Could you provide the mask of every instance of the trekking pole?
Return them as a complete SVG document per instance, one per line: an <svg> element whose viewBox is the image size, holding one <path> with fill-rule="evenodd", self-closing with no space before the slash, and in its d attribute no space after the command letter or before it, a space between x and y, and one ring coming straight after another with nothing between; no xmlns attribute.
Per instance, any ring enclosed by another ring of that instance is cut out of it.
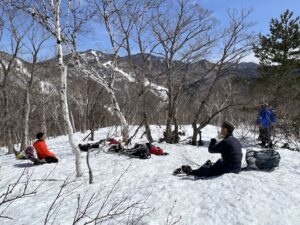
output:
<svg viewBox="0 0 300 225"><path fill-rule="evenodd" d="M87 136L82 139L81 141L85 141L91 134L93 132L90 132Z"/></svg>

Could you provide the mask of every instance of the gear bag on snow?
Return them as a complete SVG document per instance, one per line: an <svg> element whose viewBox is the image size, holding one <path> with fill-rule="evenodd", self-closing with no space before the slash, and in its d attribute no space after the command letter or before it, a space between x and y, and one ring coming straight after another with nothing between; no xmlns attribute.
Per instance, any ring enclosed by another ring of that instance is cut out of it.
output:
<svg viewBox="0 0 300 225"><path fill-rule="evenodd" d="M280 159L281 159L280 155L277 151L270 149L269 150L257 151L248 151L246 154L247 169L262 170L271 170L279 166Z"/></svg>
<svg viewBox="0 0 300 225"><path fill-rule="evenodd" d="M125 153L128 155L136 157L142 159L147 159L151 158L151 154L147 146L142 144L137 144L131 149L127 149Z"/></svg>
<svg viewBox="0 0 300 225"><path fill-rule="evenodd" d="M108 152L111 152L126 155L130 157L133 157L143 159L147 159L151 158L151 155L149 150L147 146L145 145L140 144L136 144L133 148L129 149L126 149L119 144L120 145L112 145L108 150Z"/></svg>

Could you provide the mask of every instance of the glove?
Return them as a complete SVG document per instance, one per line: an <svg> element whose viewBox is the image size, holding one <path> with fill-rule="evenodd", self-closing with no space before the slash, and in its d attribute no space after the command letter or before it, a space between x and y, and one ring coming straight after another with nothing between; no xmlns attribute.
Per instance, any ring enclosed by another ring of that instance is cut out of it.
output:
<svg viewBox="0 0 300 225"><path fill-rule="evenodd" d="M214 138L212 139L211 140L210 145L215 145L217 142L218 141Z"/></svg>
<svg viewBox="0 0 300 225"><path fill-rule="evenodd" d="M169 155L169 153L165 152L164 151L163 155Z"/></svg>

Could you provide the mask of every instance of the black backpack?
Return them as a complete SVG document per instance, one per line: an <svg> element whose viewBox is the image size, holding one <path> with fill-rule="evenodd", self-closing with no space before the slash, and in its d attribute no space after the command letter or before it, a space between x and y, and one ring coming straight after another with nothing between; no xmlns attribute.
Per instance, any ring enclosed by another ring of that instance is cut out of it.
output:
<svg viewBox="0 0 300 225"><path fill-rule="evenodd" d="M136 144L134 147L134 148L126 150L126 154L130 156L132 156L142 159L147 159L151 158L151 154L148 147L145 145L140 144Z"/></svg>
<svg viewBox="0 0 300 225"><path fill-rule="evenodd" d="M280 159L281 159L280 155L277 151L270 149L269 150L257 151L248 151L246 154L247 169L262 170L266 170L266 171L274 169L274 168L279 166Z"/></svg>

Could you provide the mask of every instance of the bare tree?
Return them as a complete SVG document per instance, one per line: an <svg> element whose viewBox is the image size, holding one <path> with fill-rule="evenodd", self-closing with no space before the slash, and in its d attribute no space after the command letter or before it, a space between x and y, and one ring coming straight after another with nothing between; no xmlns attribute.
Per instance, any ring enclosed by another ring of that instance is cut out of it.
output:
<svg viewBox="0 0 300 225"><path fill-rule="evenodd" d="M31 25L30 25L28 34L25 39L28 44L24 44L24 47L30 56L31 62L29 70L24 65L21 61L18 61L18 71L24 75L25 75L23 79L26 86L26 90L24 98L23 113L23 131L21 145L20 150L24 149L28 144L29 120L29 116L31 109L31 91L33 84L34 78L38 70L37 65L39 54L43 46L49 37L45 35L45 34L41 29L37 23L33 20ZM43 115L46 113L43 111ZM42 110L44 111L44 106Z"/></svg>
<svg viewBox="0 0 300 225"><path fill-rule="evenodd" d="M119 41L115 38L115 34L113 33L113 29L115 29L117 25L115 21L113 21L112 16L120 9L118 8L123 6L116 6L115 1L103 0L99 1L88 1L96 10L95 14L100 22L104 21L106 31L109 37L110 43L113 50L113 60L105 66L109 66L110 70L109 74L106 73L105 75L109 75L107 79L103 79L103 75L100 74L94 69L91 71L94 77L95 76L99 78L95 80L106 89L109 94L112 104L114 113L117 115L120 120L122 127L122 137L124 142L127 142L129 135L129 126L126 118L124 114L121 109L115 94L114 85L115 81L116 73L118 73L118 63L119 51L122 45L123 40ZM101 65L97 55L95 53L95 57L98 64L98 67L103 69L103 65ZM82 71L87 74L86 70ZM101 76L101 79L98 77ZM91 74L88 75L91 76Z"/></svg>
<svg viewBox="0 0 300 225"><path fill-rule="evenodd" d="M122 8L118 9L116 6L118 1L113 1L114 20L118 25L114 30L121 40L123 40L122 47L127 52L127 56L129 60L130 68L132 69L135 79L138 84L137 98L141 101L135 101L135 104L139 104L139 112L141 115L142 124L144 125L146 136L149 142L153 142L153 138L151 132L149 118L147 95L155 88L146 76L146 74L151 74L152 64L148 62L151 61L152 53L158 45L157 41L148 29L151 25L151 22L153 18L153 10L157 9L161 5L162 1L141 0L137 1L127 0L122 2ZM140 55L141 60L136 61L133 56L132 53L136 47L137 46L139 57ZM135 5L135 7L131 6Z"/></svg>
<svg viewBox="0 0 300 225"><path fill-rule="evenodd" d="M30 15L48 31L52 36L56 43L56 49L57 65L60 71L61 82L60 83L60 89L59 91L63 118L67 131L70 145L71 145L74 155L75 153L77 177L82 176L81 160L80 151L76 145L73 136L73 130L70 118L68 105L67 92L67 84L68 64L65 63L64 54L65 53L63 49L71 40L67 38L69 38L68 33L75 33L79 32L79 27L70 26L71 22L77 22L68 17L73 6L73 2L69 1L66 3L60 0L53 0L45 2L46 1L41 2L36 0L32 1L29 0L21 2L9 1L7 2L16 8L21 10L28 15ZM74 4L79 4L76 0Z"/></svg>
<svg viewBox="0 0 300 225"><path fill-rule="evenodd" d="M249 29L252 25L251 23L247 22L247 18L250 13L250 10L243 10L239 12L234 10L228 12L230 20L228 27L224 29L218 38L219 50L219 56L216 63L207 71L202 75L200 79L195 81L192 85L198 84L204 81L207 76L212 73L212 78L207 86L207 88L203 94L202 100L200 102L197 106L196 112L192 123L193 131L192 144L196 144L197 140L197 136L201 129L205 126L217 115L228 108L237 104L232 102L231 103L224 105L213 113L209 114L205 113L205 107L209 101L211 96L219 80L224 77L230 75L230 71L242 58L246 56L251 49L253 37L253 35ZM200 121L201 114L203 116Z"/></svg>
<svg viewBox="0 0 300 225"><path fill-rule="evenodd" d="M166 77L167 97L167 113L166 130L164 134L165 141L169 143L178 142L178 121L177 117L178 99L181 94L189 72L191 68L191 64L202 58L207 54L215 40L215 38L212 34L212 32L215 22L209 11L204 9L190 1L176 0L173 7L173 2L163 7L158 8L151 28L156 38L159 42L159 50L155 53L164 59L165 68L160 76L164 75ZM175 126L175 130L172 133L172 122ZM180 75L177 80L175 74Z"/></svg>
<svg viewBox="0 0 300 225"><path fill-rule="evenodd" d="M152 211L152 210L144 205L150 196L145 196L141 199L137 200L133 200L134 193L124 195L116 200L114 194L121 190L118 189L124 176L127 173L129 166L115 181L110 187L102 187L97 192L93 193L87 192L81 196L81 194L77 195L77 204L75 207L75 212L72 224L98 224L120 220L125 221L129 224L137 224ZM44 224L53 224L57 218L62 205L68 196L75 194L69 191L69 186L73 183L69 175L64 181L50 205L45 217ZM72 187L72 190L76 190L81 184Z"/></svg>
<svg viewBox="0 0 300 225"><path fill-rule="evenodd" d="M2 45L9 46L6 50L9 54L3 53L0 58L1 72L2 73L0 87L2 98L2 124L0 125L2 132L3 130L5 144L8 148L8 153L14 153L13 138L13 126L11 117L9 111L9 95L8 84L16 66L17 58L23 45L22 41L27 31L22 26L20 22L21 17L17 10L3 4L1 4L1 11L3 22L1 27L1 42L4 42L2 34L4 32L11 36L10 37L8 43L1 43Z"/></svg>
<svg viewBox="0 0 300 225"><path fill-rule="evenodd" d="M8 216L5 216L5 213L11 205L15 203L17 200L35 195L37 191L44 182L40 182L38 185L33 188L29 188L29 186L31 179L31 174L28 173L27 169L24 169L23 171L14 183L8 184L0 193L0 221L4 219L14 219Z"/></svg>

